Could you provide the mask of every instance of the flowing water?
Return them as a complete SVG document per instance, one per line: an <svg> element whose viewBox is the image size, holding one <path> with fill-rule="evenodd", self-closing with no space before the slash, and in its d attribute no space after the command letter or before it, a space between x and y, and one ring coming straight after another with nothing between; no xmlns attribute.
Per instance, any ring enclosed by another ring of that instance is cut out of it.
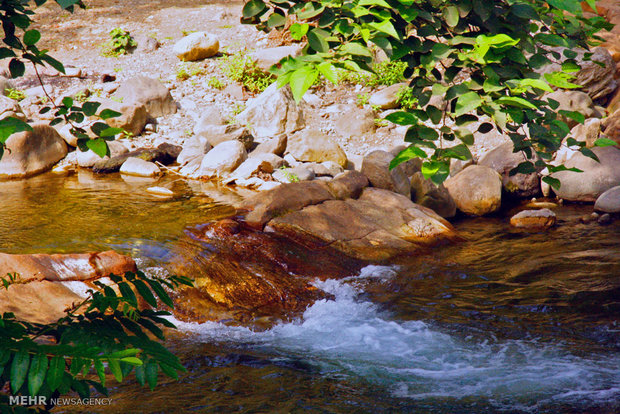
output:
<svg viewBox="0 0 620 414"><path fill-rule="evenodd" d="M188 371L178 382L161 378L162 384L151 393L131 382L111 389L112 407L89 407L89 411L112 413L123 412L333 412L338 413L395 412L446 413L479 412L617 413L620 409L620 222L607 226L579 223L578 216L591 212L591 206L575 206L558 208L559 226L545 233L526 233L509 228L506 217L464 219L454 224L467 241L438 249L422 257L412 257L379 266L371 265L345 279L316 281L314 285L334 296L314 303L299 317L262 331L212 322L194 323L176 321L181 331L167 343L181 358ZM0 252L74 252L112 248L135 256L144 266L156 269L165 264L173 250L179 248L184 228L228 214L230 210L201 194L201 189L171 182L182 197L161 201L143 193L148 183L125 183L117 178L96 179L90 175L58 178L49 175L19 183L0 183L2 218L0 222ZM67 407L59 412L80 412L79 408Z"/></svg>

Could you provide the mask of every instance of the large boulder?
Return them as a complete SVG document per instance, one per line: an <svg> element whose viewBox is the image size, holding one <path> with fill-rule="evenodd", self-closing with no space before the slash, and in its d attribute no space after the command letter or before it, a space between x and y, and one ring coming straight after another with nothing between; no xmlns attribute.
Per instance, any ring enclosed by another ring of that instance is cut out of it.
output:
<svg viewBox="0 0 620 414"><path fill-rule="evenodd" d="M445 186L455 202L458 209L464 213L469 215L480 216L498 211L501 206L502 185L501 176L494 170L485 166L473 165L466 168L454 176L445 181Z"/></svg>
<svg viewBox="0 0 620 414"><path fill-rule="evenodd" d="M186 36L180 40L174 45L173 50L174 54L182 61L195 61L200 60L214 56L219 52L219 42L216 36L205 32L196 32Z"/></svg>
<svg viewBox="0 0 620 414"><path fill-rule="evenodd" d="M246 109L235 118L239 124L245 125L252 129L255 136L261 138L271 138L284 133L292 133L305 127L305 122L302 108L295 101L288 85L280 88L274 83L258 96L249 100L246 105Z"/></svg>
<svg viewBox="0 0 620 414"><path fill-rule="evenodd" d="M562 171L552 174L553 177L560 180L561 184L560 188L555 191L557 196L565 200L576 201L594 202L603 193L613 187L620 185L620 149L613 147L597 147L592 149L594 153L600 161L600 163L584 155L579 152L574 154L564 165L568 168L577 168L584 172Z"/></svg>
<svg viewBox="0 0 620 414"><path fill-rule="evenodd" d="M235 170L241 163L247 159L247 152L244 146L239 140L224 141L216 146L203 157L198 173L199 176L206 178L221 177Z"/></svg>
<svg viewBox="0 0 620 414"><path fill-rule="evenodd" d="M97 253L75 254L35 254L13 255L0 253L0 275L16 272L19 276L19 284L14 284L7 290L0 290L0 314L6 312L13 312L18 319L36 323L51 323L65 315L64 309L69 308L72 304L81 302L87 289L94 288L89 282L114 274L121 275L127 272L136 272L135 262L129 257L110 251Z"/></svg>
<svg viewBox="0 0 620 414"><path fill-rule="evenodd" d="M158 80L142 76L137 76L122 83L119 87L115 94L116 98L121 100L125 104L131 104L136 103L140 105L144 105L150 117L158 117L176 113L177 109L177 105L174 101L167 87Z"/></svg>
<svg viewBox="0 0 620 414"><path fill-rule="evenodd" d="M620 213L620 186L616 186L609 189L599 196L595 202L594 209L606 213Z"/></svg>
<svg viewBox="0 0 620 414"><path fill-rule="evenodd" d="M375 150L364 157L361 168L361 172L368 177L369 181L373 187L380 188L396 192L410 198L411 192L411 188L409 178L405 173L404 166L400 165L390 170L389 166L394 156L388 152L380 150Z"/></svg>
<svg viewBox="0 0 620 414"><path fill-rule="evenodd" d="M207 125L203 123L198 123L194 129L194 134L199 137L204 138L212 147L226 141L236 140L241 142L244 146L246 150L250 150L254 143L254 138L250 131L247 128L232 124L222 125Z"/></svg>
<svg viewBox="0 0 620 414"><path fill-rule="evenodd" d="M285 162L282 158L274 154L266 153L258 154L247 159L238 167L234 171L223 183L229 183L235 181L246 180L260 173L265 173L269 174L275 171L274 170L283 166Z"/></svg>
<svg viewBox="0 0 620 414"><path fill-rule="evenodd" d="M603 132L606 137L611 139L615 141L620 146L620 109L618 109L600 123L600 128Z"/></svg>
<svg viewBox="0 0 620 414"><path fill-rule="evenodd" d="M35 175L50 169L59 161L65 157L68 151L66 143L54 128L46 124L36 124L32 126L32 130L14 134L9 137L6 142L6 148L0 162L0 179L5 178L23 178Z"/></svg>
<svg viewBox="0 0 620 414"><path fill-rule="evenodd" d="M183 145L181 153L177 156L177 161L181 166L185 166L190 162L197 159L203 160L202 159L206 153L211 150L212 146L207 140L206 138L193 135Z"/></svg>
<svg viewBox="0 0 620 414"><path fill-rule="evenodd" d="M377 127L375 122L376 116L375 112L373 110L366 108L359 108L352 105L343 111L336 119L334 123L334 131L340 136L346 138L357 138L364 137L375 132Z"/></svg>
<svg viewBox="0 0 620 414"><path fill-rule="evenodd" d="M287 148L288 142L288 138L286 134L281 134L276 137L268 139L258 145L252 152L249 156L254 156L255 154L270 153L280 156L283 156Z"/></svg>
<svg viewBox="0 0 620 414"><path fill-rule="evenodd" d="M101 104L99 111L106 109L110 109L121 114L120 116L106 119L106 123L112 127L116 128L120 128L135 136L140 134L143 130L148 120L148 113L145 105L137 102L121 102L106 98L93 98L92 101L100 102Z"/></svg>
<svg viewBox="0 0 620 414"><path fill-rule="evenodd" d="M340 146L324 133L316 129L306 129L288 138L287 152L293 156L297 161L310 162L318 162L331 161L335 162L344 168L347 163L347 158L345 153Z"/></svg>
<svg viewBox="0 0 620 414"><path fill-rule="evenodd" d="M269 220L290 211L295 211L307 206L321 203L327 200L357 198L368 184L367 178L361 173L354 171L346 171L329 182L319 181L309 181L282 185L275 189L258 194L243 201L238 209L249 212L245 215L245 222L252 227L262 229Z"/></svg>
<svg viewBox="0 0 620 414"><path fill-rule="evenodd" d="M385 110L397 108L399 106L398 99L398 95L401 89L405 88L409 85L406 83L399 83L387 87L372 94L369 100L369 105Z"/></svg>
<svg viewBox="0 0 620 414"><path fill-rule="evenodd" d="M439 241L454 240L456 235L451 225L431 210L412 203L408 198L390 191L374 188L366 188L358 199L330 200L276 217L267 223L267 229L286 236L301 243L329 245L352 257L364 260L385 260L401 254L409 254L420 250L420 246L431 245ZM282 186L270 191L277 192Z"/></svg>
<svg viewBox="0 0 620 414"><path fill-rule="evenodd" d="M601 118L603 114L600 114L595 106L591 97L586 92L575 90L559 90L549 94L545 98L557 101L559 104L557 111L579 112L587 119L595 117L596 118ZM572 128L578 124L576 120L563 116L559 117Z"/></svg>
<svg viewBox="0 0 620 414"><path fill-rule="evenodd" d="M411 198L413 202L420 205L431 209L444 218L454 217L456 213L456 204L448 191L443 184L439 185L434 184L430 179L426 179L421 172L415 172L411 179Z"/></svg>
<svg viewBox="0 0 620 414"><path fill-rule="evenodd" d="M576 77L573 81L577 84L582 86L582 91L586 93L594 100L604 98L611 93L617 88L617 83L614 78L616 73L616 64L608 50L598 47L591 52L584 49L576 49L573 51L577 53L576 61L580 65L581 69L577 72ZM560 63L554 63L544 67L539 71L542 73L548 73L562 70ZM553 48L552 50L562 55L565 49L561 47ZM584 58L586 53L592 53L591 57L587 62Z"/></svg>
<svg viewBox="0 0 620 414"><path fill-rule="evenodd" d="M531 197L537 195L540 191L540 181L537 173L524 174L520 173L514 175L510 175L510 171L526 160L525 154L521 152L513 152L513 143L506 143L497 147L482 157L478 163L480 165L490 167L499 173L502 177L502 182L503 188L507 195L517 197ZM530 158L530 162L535 162L537 158Z"/></svg>

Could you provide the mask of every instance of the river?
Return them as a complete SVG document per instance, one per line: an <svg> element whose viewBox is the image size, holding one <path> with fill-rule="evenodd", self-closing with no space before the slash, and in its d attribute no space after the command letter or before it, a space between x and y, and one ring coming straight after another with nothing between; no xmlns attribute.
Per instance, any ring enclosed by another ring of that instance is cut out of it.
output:
<svg viewBox="0 0 620 414"><path fill-rule="evenodd" d="M152 393L132 382L110 388L113 404L108 407L89 407L88 412L125 413L230 412L305 412L362 413L373 412L442 413L492 412L527 413L620 413L620 222L607 226L579 223L579 217L590 212L592 207L575 205L557 208L558 225L544 234L512 230L505 215L457 220L455 226L466 242L436 249L430 254L367 267L343 280L316 281L316 286L334 295L332 299L317 301L298 317L265 330L208 322L200 324L177 321L180 330L167 343L181 358L188 370L177 382L163 378L160 386ZM184 238L184 229L229 214L230 208L213 200L201 186L166 179L180 196L173 199L156 199L144 192L149 182L124 182L116 175L99 178L86 173L65 178L47 174L24 182L0 183L2 218L0 225L0 251L12 253L61 252L114 249L134 256L145 270L159 270ZM79 407L64 407L57 412L81 412Z"/></svg>

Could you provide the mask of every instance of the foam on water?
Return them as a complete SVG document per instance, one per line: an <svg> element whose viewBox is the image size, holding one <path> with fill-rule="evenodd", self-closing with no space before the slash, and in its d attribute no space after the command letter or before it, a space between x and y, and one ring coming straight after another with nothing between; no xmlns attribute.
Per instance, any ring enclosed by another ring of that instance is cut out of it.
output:
<svg viewBox="0 0 620 414"><path fill-rule="evenodd" d="M531 340L488 340L483 342L469 338L459 338L440 331L421 321L394 321L375 304L359 299L360 282L368 278L389 278L396 273L394 267L368 266L357 276L341 281L331 280L316 282L316 286L334 295L335 299L317 301L296 321L279 324L267 331L257 332L241 327L230 327L217 323L186 323L175 321L181 329L195 334L199 340L207 342L230 342L234 344L247 345L273 353L279 357L306 361L326 373L357 377L387 388L397 397L417 399L442 398L483 398L500 407L515 409L534 410L542 404L614 401L620 399L620 355L592 355L586 359L572 354L559 344L544 344Z"/></svg>

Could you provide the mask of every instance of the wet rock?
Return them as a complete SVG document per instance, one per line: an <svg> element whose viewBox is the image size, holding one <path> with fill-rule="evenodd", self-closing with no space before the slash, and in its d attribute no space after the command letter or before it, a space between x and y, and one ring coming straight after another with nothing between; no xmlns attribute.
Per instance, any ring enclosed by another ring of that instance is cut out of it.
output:
<svg viewBox="0 0 620 414"><path fill-rule="evenodd" d="M178 41L174 46L173 49L174 54L182 61L195 61L200 60L214 56L219 52L219 42L216 36L205 32L195 32L197 33L192 33Z"/></svg>
<svg viewBox="0 0 620 414"><path fill-rule="evenodd" d="M598 197L594 205L594 209L606 213L620 213L620 186L616 186L606 191Z"/></svg>
<svg viewBox="0 0 620 414"><path fill-rule="evenodd" d="M84 298L84 294L78 294L93 286L87 286L83 282L99 279L107 276L112 273L118 275L137 270L135 263L131 258L111 251L106 252L82 254L47 254L13 255L0 253L0 274L17 273L22 283L13 285L7 290L0 291L0 313L13 312L18 319L24 320L35 323L51 323L66 315L63 311L74 303L81 302Z"/></svg>
<svg viewBox="0 0 620 414"><path fill-rule="evenodd" d="M258 96L247 101L245 110L236 117L237 122L242 125L245 125L251 128L256 137L263 138L271 138L284 133L292 133L305 127L305 122L302 108L296 104L289 86L278 88L276 83L274 83Z"/></svg>
<svg viewBox="0 0 620 414"><path fill-rule="evenodd" d="M478 163L478 165L490 167L501 175L503 188L506 194L513 197L531 197L540 193L540 180L537 173L523 174L519 173L514 175L510 175L510 171L526 160L526 156L520 151L516 153L513 151L513 143L506 143L497 147L485 155ZM529 161L536 162L537 158L530 158Z"/></svg>
<svg viewBox="0 0 620 414"><path fill-rule="evenodd" d="M541 230L547 229L555 225L556 221L556 215L551 210L544 208L545 209L533 210L524 210L511 217L510 222L511 225L518 228L523 228Z"/></svg>
<svg viewBox="0 0 620 414"><path fill-rule="evenodd" d="M415 203L428 208L434 211L441 216L445 218L455 217L456 212L456 205L450 194L443 184L438 186L428 179L425 179L421 172L416 172L411 179L411 199Z"/></svg>
<svg viewBox="0 0 620 414"><path fill-rule="evenodd" d="M387 87L383 89L372 94L369 100L369 105L378 107L381 109L385 110L397 108L399 107L398 100L398 94L401 89L406 87L409 85L406 83L399 83Z"/></svg>
<svg viewBox="0 0 620 414"><path fill-rule="evenodd" d="M364 260L384 260L399 255L419 251L421 245L431 245L440 240L455 240L456 235L450 224L430 210L415 204L403 196L386 190L374 188L366 188L358 199L330 200L279 216L268 222L266 229L286 236L300 243L329 245L352 257Z"/></svg>
<svg viewBox="0 0 620 414"><path fill-rule="evenodd" d="M154 195L165 197L170 197L174 196L174 192L171 190L167 188L158 186L153 186L155 187L149 187L146 189L146 193L147 192Z"/></svg>
<svg viewBox="0 0 620 414"><path fill-rule="evenodd" d="M92 170L96 173L107 173L118 172L127 159L132 157L138 158L144 161L153 162L158 162L164 165L168 165L175 161L174 160L167 151L156 148L141 148L136 150L112 157L108 159L101 159L94 164Z"/></svg>
<svg viewBox="0 0 620 414"><path fill-rule="evenodd" d="M97 162L110 159L110 157L106 156L102 158L91 150L86 151L76 150L77 156L77 163L79 167L86 168L90 168L94 166ZM111 157L115 157L124 154L128 153L128 149L120 142L114 141L107 142Z"/></svg>
<svg viewBox="0 0 620 414"><path fill-rule="evenodd" d="M177 159L180 154L182 150L182 146L172 144L165 142L157 146L157 148L161 150L166 152L173 160L177 160Z"/></svg>
<svg viewBox="0 0 620 414"><path fill-rule="evenodd" d="M34 124L32 130L13 134L5 142L6 146L4 153L0 161L0 179L7 178L23 178L32 176L51 169L53 165L65 157L68 151L65 142L55 129L46 124Z"/></svg>
<svg viewBox="0 0 620 414"><path fill-rule="evenodd" d="M122 165L120 168L120 173L128 175L142 177L152 177L161 174L161 170L156 164L134 157L129 157Z"/></svg>
<svg viewBox="0 0 620 414"><path fill-rule="evenodd" d="M381 188L399 193L407 197L411 197L411 191L409 179L406 174L402 166L398 166L390 170L389 166L394 156L386 151L376 150L365 156L361 168L361 173L367 176L369 181L373 187Z"/></svg>
<svg viewBox="0 0 620 414"><path fill-rule="evenodd" d="M611 215L607 213L600 216L597 221L599 225L606 225L611 224L612 220L613 222Z"/></svg>
<svg viewBox="0 0 620 414"><path fill-rule="evenodd" d="M216 146L203 157L198 173L200 177L210 178L215 177L221 177L235 170L241 163L247 159L247 153L243 144L240 141L235 140L231 141L226 141L221 143Z"/></svg>
<svg viewBox="0 0 620 414"><path fill-rule="evenodd" d="M492 213L498 210L501 206L502 183L500 175L493 169L484 166L472 165L445 181L444 185L454 200L458 209L463 212L469 215L479 216Z"/></svg>
<svg viewBox="0 0 620 414"><path fill-rule="evenodd" d="M577 168L584 172L579 173L570 171L562 171L552 174L553 177L560 180L562 186L558 189L554 190L557 196L565 200L572 201L578 201L593 202L606 191L613 187L620 185L620 170L617 165L620 165L620 149L613 147L597 147L592 150L599 159L600 163L580 153L575 153L565 164L567 168Z"/></svg>
<svg viewBox="0 0 620 414"><path fill-rule="evenodd" d="M345 153L340 146L325 134L318 130L314 129L306 129L289 137L287 150L297 161L310 162L316 162L320 163L326 161L332 161L343 167L347 165L347 158Z"/></svg>
<svg viewBox="0 0 620 414"><path fill-rule="evenodd" d="M138 76L122 83L119 87L115 94L116 98L121 100L125 104L136 104L145 106L149 117L153 118L176 113L177 109L177 105L174 101L168 89L159 80L153 79L143 76Z"/></svg>

